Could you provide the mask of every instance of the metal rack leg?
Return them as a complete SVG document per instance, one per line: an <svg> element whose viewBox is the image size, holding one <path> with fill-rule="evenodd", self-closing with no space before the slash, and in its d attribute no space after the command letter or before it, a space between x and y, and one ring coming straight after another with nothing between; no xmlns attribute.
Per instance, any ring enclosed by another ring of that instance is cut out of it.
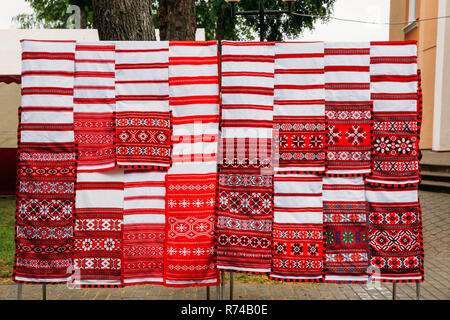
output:
<svg viewBox="0 0 450 320"><path fill-rule="evenodd" d="M221 276L221 272L219 272L219 281L217 286L216 287L216 300L220 300L220 292Z"/></svg>
<svg viewBox="0 0 450 320"><path fill-rule="evenodd" d="M221 271L221 298L219 299L224 300L225 283L225 272L223 271Z"/></svg>
<svg viewBox="0 0 450 320"><path fill-rule="evenodd" d="M234 275L233 272L229 272L230 280L230 298L228 299L233 300L233 289L234 291L233 275Z"/></svg>
<svg viewBox="0 0 450 320"><path fill-rule="evenodd" d="M42 286L42 300L47 300L47 290L46 290L47 288L45 282Z"/></svg>
<svg viewBox="0 0 450 320"><path fill-rule="evenodd" d="M421 293L420 288L421 290L420 284L418 281L416 284L416 300L420 300L420 295Z"/></svg>
<svg viewBox="0 0 450 320"><path fill-rule="evenodd" d="M394 282L393 284L392 299L392 300L396 300L397 290L397 283Z"/></svg>
<svg viewBox="0 0 450 320"><path fill-rule="evenodd" d="M22 293L23 285L22 283L18 283L17 292L17 300L22 300Z"/></svg>
<svg viewBox="0 0 450 320"><path fill-rule="evenodd" d="M210 286L207 286L206 289L206 300L210 300Z"/></svg>

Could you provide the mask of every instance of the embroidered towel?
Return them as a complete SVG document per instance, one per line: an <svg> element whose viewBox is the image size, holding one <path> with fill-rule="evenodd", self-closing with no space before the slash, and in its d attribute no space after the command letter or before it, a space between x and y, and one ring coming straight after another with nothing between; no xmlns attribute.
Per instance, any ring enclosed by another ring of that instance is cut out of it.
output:
<svg viewBox="0 0 450 320"><path fill-rule="evenodd" d="M109 170L115 168L114 143L115 82L115 43L103 42L77 42L76 46L75 61L74 96L74 124L75 140L77 144L78 172L88 172Z"/></svg>
<svg viewBox="0 0 450 320"><path fill-rule="evenodd" d="M59 283L68 281L71 275L70 268L72 264L74 187L76 175L76 161L73 128L73 102L75 41L25 40L21 42L22 48L22 104L19 110L17 193L15 234L16 244L13 280L17 282L46 283Z"/></svg>
<svg viewBox="0 0 450 320"><path fill-rule="evenodd" d="M124 285L149 284L163 284L163 268L165 233L165 199L166 187L165 180L166 172L134 170L125 170L124 177L124 213L122 233L123 249L123 256L122 279Z"/></svg>
<svg viewBox="0 0 450 320"><path fill-rule="evenodd" d="M280 172L303 173L319 173L324 171L326 158L325 153L326 134L325 111L324 66L324 42L303 43L299 42L283 42L275 44L275 71L274 102L274 139L278 139L278 151L276 155L274 169L275 173Z"/></svg>
<svg viewBox="0 0 450 320"><path fill-rule="evenodd" d="M161 170L167 170L170 165L171 146L170 141L170 119L169 100L168 67L169 45L168 41L150 42L118 41L116 45L116 96L117 104L116 127L116 135L117 139L116 152L117 163L119 167L128 168L151 168Z"/></svg>
<svg viewBox="0 0 450 320"><path fill-rule="evenodd" d="M217 146L219 111L219 96L218 57L216 41L175 41L170 43L169 60L169 101L173 119L173 132L172 139L173 145L172 166L169 170L166 179L166 241L164 267L164 285L169 286L194 286L217 285L218 275L214 254L214 243L215 199L217 180Z"/></svg>
<svg viewBox="0 0 450 320"><path fill-rule="evenodd" d="M424 278L423 257L424 259L421 209L418 197L417 187L384 187L366 186L366 198L369 204L370 212L369 218L370 226L369 238L370 242L370 269L371 277L375 280L394 282L421 282Z"/></svg>
<svg viewBox="0 0 450 320"><path fill-rule="evenodd" d="M368 231L367 225L368 207L365 198L365 190L363 177L340 177L336 178L330 177L325 177L323 183L323 199L325 243L324 254L324 265L325 281L330 282L336 282L363 283L367 281L368 253Z"/></svg>
<svg viewBox="0 0 450 320"><path fill-rule="evenodd" d="M323 273L323 228L322 177L308 174L282 174L274 176L274 201L273 250L272 269L270 273L270 279L288 281L321 281Z"/></svg>
<svg viewBox="0 0 450 320"><path fill-rule="evenodd" d="M373 174L365 180L372 185L401 186L416 185L420 182L419 171L418 146L420 121L419 123L417 71L417 49L415 41L406 41L402 42L371 42L371 62L370 66L371 80L371 91L374 108L374 120L372 156L373 160Z"/></svg>
<svg viewBox="0 0 450 320"><path fill-rule="evenodd" d="M327 176L365 176L370 173L371 125L370 78L369 68L370 62L370 44L366 42L358 43L359 42L339 43L325 42L325 81L326 111L328 130L327 159Z"/></svg>
<svg viewBox="0 0 450 320"><path fill-rule="evenodd" d="M74 271L79 274L79 278L74 280L74 284L84 287L121 287L122 251L122 241L121 236L123 220L124 202L124 177L123 169L116 168L106 172L78 172L77 177L74 240Z"/></svg>
<svg viewBox="0 0 450 320"><path fill-rule="evenodd" d="M273 212L272 147L274 72L275 51L273 42L239 42L223 41L222 46L222 86L221 139L219 167L217 243L217 260L219 269L257 273L269 273L271 266L271 239Z"/></svg>

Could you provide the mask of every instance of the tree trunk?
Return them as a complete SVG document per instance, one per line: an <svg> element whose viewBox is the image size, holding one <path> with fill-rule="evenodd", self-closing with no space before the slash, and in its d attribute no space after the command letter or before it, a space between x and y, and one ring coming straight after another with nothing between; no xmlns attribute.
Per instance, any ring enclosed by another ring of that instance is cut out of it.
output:
<svg viewBox="0 0 450 320"><path fill-rule="evenodd" d="M151 0L92 0L94 12L94 26L98 31L100 40L156 40L151 8Z"/></svg>
<svg viewBox="0 0 450 320"><path fill-rule="evenodd" d="M224 35L225 29L224 30L225 14L225 8L221 6L216 23L216 40L218 40L220 41L224 39Z"/></svg>
<svg viewBox="0 0 450 320"><path fill-rule="evenodd" d="M160 40L195 40L196 26L195 0L159 0L158 17Z"/></svg>
<svg viewBox="0 0 450 320"><path fill-rule="evenodd" d="M82 29L86 29L87 27L87 14L84 6L80 6L80 28Z"/></svg>

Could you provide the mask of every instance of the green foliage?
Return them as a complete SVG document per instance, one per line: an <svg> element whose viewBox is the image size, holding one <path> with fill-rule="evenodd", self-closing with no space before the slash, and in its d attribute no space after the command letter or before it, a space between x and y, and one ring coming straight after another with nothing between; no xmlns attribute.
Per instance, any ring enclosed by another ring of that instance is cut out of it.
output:
<svg viewBox="0 0 450 320"><path fill-rule="evenodd" d="M258 16L237 16L232 20L230 5L224 0L196 0L197 28L205 28L206 39L253 40L258 37L259 23ZM326 21L326 16L331 14L335 0L297 0L293 5L293 11L304 14L310 14L324 17L319 18L280 15L274 16L265 16L265 28L264 40L277 41L296 38L305 30L314 28L314 23L318 20ZM72 15L66 12L69 5L74 4L85 9L87 16L87 26L92 28L93 12L91 0L26 0L34 10L33 14L19 14L13 19L23 28L66 28L67 19ZM265 9L274 10L288 7L281 0L241 0L236 6L236 10L258 10L260 1L264 4ZM158 0L151 0L154 14L158 7ZM155 13L154 20L156 29L158 26Z"/></svg>
<svg viewBox="0 0 450 320"><path fill-rule="evenodd" d="M14 239L15 209L15 198L0 198L0 278L8 277L8 278L12 276L15 248Z"/></svg>

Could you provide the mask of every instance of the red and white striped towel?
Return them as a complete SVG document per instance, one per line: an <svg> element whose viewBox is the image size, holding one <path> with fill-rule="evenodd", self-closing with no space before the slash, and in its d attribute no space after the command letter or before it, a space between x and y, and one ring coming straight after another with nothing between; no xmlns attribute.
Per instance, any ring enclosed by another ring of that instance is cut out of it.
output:
<svg viewBox="0 0 450 320"><path fill-rule="evenodd" d="M74 284L84 287L121 287L122 249L122 240L121 236L123 220L124 202L124 174L123 169L116 168L106 172L78 172L77 177L74 239L74 264L75 274L79 274L79 278L74 279Z"/></svg>
<svg viewBox="0 0 450 320"><path fill-rule="evenodd" d="M370 77L369 73L370 55L370 44L366 42L347 42L341 43L325 42L325 89L327 125L328 129L327 158L327 176L364 176L370 174L371 126Z"/></svg>
<svg viewBox="0 0 450 320"><path fill-rule="evenodd" d="M116 157L118 166L126 168L149 168L165 170L170 166L170 155L171 151L168 70L169 45L168 41L156 42L150 42L118 41L116 45L116 98L117 102L116 127Z"/></svg>
<svg viewBox="0 0 450 320"><path fill-rule="evenodd" d="M74 189L76 174L76 161L73 128L73 104L75 41L29 40L22 40L22 105L19 110L18 158L16 220L16 247L13 279L18 282L49 283L57 283L69 280L71 273L73 242L73 221Z"/></svg>
<svg viewBox="0 0 450 320"><path fill-rule="evenodd" d="M165 196L166 192L165 185L166 172L134 170L126 170L124 176L125 181L124 186L124 213L122 233L123 249L123 256L122 279L124 285L146 284L150 283L157 284L163 284L163 270L165 231Z"/></svg>
<svg viewBox="0 0 450 320"><path fill-rule="evenodd" d="M275 175L274 180L273 255L272 262L272 268L269 278L286 281L321 281L323 274L323 217L322 194L322 183L323 177L307 174L285 174Z"/></svg>
<svg viewBox="0 0 450 320"><path fill-rule="evenodd" d="M274 136L278 143L278 153L275 157L275 163L274 168L275 174L279 172L323 172L325 168L325 148L326 136L325 113L324 64L324 46L323 42L304 43L300 42L284 42L275 44L275 56L274 125L276 129Z"/></svg>
<svg viewBox="0 0 450 320"><path fill-rule="evenodd" d="M173 142L172 165L166 178L166 242L164 268L164 285L169 286L193 286L214 285L218 283L218 275L214 255L214 245L215 197L217 181L217 146L219 111L219 87L217 42L213 41L198 42L184 41L170 42L169 61L169 77L170 107L173 118Z"/></svg>
<svg viewBox="0 0 450 320"><path fill-rule="evenodd" d="M239 42L223 41L221 59L222 63L221 78L222 108L221 116L222 138L272 138L273 112L274 70L274 42Z"/></svg>
<svg viewBox="0 0 450 320"><path fill-rule="evenodd" d="M371 42L371 62L370 66L371 82L371 91L373 103L374 121L372 150L373 174L365 180L369 183L375 185L397 185L401 186L416 185L420 182L418 151L420 120L420 112L418 103L417 54L416 41L406 41L402 42Z"/></svg>
<svg viewBox="0 0 450 320"><path fill-rule="evenodd" d="M115 167L114 144L114 123L115 101L115 45L111 42L77 42L75 57L74 102L74 122L75 140L78 145L78 171L82 172L110 170Z"/></svg>

